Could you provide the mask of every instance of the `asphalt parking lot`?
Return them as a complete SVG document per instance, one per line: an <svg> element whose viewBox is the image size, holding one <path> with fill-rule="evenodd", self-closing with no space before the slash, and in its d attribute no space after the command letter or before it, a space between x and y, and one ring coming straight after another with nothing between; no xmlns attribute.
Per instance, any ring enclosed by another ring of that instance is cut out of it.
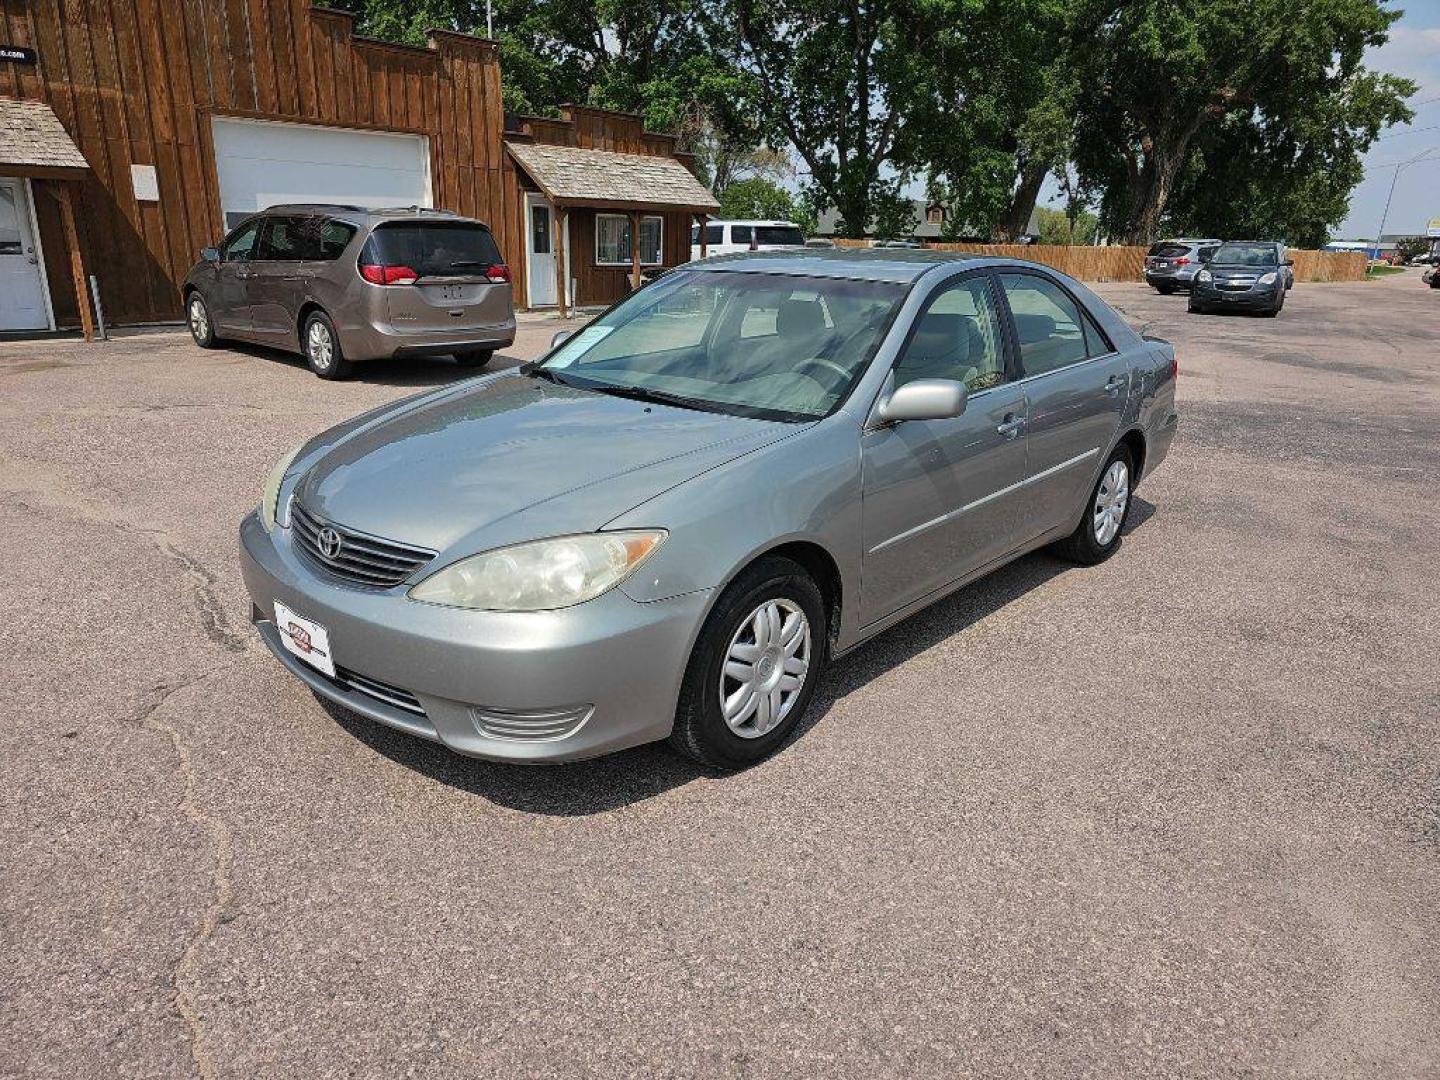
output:
<svg viewBox="0 0 1440 1080"><path fill-rule="evenodd" d="M0 1076L483 1076L1412 1077L1440 1075L1440 625L1440 297L1409 274L1373 283L1297 286L1280 319L1187 316L1184 301L1131 284L1098 287L1136 325L1177 343L1182 431L1164 468L1140 487L1121 552L1092 570L1032 555L894 629L830 670L806 729L777 757L738 776L707 775L654 747L568 767L482 764L322 708L249 631L234 531L281 451L359 410L460 376L443 361L377 366L336 385L263 350L201 352L178 330L132 334L93 348L74 341L0 343L0 534L7 556L0 619ZM506 363L538 352L556 324L529 324Z"/></svg>

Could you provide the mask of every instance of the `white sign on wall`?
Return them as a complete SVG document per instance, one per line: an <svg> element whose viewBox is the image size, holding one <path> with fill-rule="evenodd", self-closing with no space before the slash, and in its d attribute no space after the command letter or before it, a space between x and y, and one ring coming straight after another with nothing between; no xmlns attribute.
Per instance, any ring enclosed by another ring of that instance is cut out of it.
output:
<svg viewBox="0 0 1440 1080"><path fill-rule="evenodd" d="M159 202L158 180L156 169L153 165L131 164L132 186L136 200L140 202Z"/></svg>

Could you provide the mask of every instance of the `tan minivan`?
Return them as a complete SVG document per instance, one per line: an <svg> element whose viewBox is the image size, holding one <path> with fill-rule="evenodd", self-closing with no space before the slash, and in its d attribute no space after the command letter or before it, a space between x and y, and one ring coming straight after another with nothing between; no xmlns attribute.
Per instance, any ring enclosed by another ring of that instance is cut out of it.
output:
<svg viewBox="0 0 1440 1080"><path fill-rule="evenodd" d="M414 208L369 210L352 206L300 204L273 206L240 223L217 248L207 248L182 285L188 325L197 344L209 349L228 339L243 340L303 354L316 375L331 380L349 375L356 361L405 356L451 355L461 364L481 366L515 339L515 323L510 272L486 224L444 211Z"/></svg>

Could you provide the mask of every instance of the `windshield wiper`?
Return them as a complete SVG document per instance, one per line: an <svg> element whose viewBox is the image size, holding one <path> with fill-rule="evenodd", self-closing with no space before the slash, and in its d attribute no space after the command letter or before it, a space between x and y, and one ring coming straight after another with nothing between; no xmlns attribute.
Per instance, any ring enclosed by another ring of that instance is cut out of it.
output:
<svg viewBox="0 0 1440 1080"><path fill-rule="evenodd" d="M575 384L581 388L618 397L654 403L664 404L697 411L718 411L710 407L679 395L672 394L662 391L621 384L587 382Z"/></svg>
<svg viewBox="0 0 1440 1080"><path fill-rule="evenodd" d="M536 378L543 378L556 384L569 387L576 385L560 376L555 370L545 367L536 362L531 362L520 366L521 374Z"/></svg>

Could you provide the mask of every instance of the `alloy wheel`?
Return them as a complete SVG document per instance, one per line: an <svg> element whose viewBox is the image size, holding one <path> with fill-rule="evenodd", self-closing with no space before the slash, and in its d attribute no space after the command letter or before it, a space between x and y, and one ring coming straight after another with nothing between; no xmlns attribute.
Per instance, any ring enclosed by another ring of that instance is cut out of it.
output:
<svg viewBox="0 0 1440 1080"><path fill-rule="evenodd" d="M756 739L775 729L790 712L804 687L811 662L812 634L806 613L792 600L777 598L764 601L741 623L729 643L719 683L719 696L722 715L731 732L743 738Z"/></svg>
<svg viewBox="0 0 1440 1080"><path fill-rule="evenodd" d="M1096 497L1093 512L1093 527L1097 543L1103 547L1111 543L1119 533L1127 511L1130 492L1128 467L1124 460L1115 460L1110 464L1102 478Z"/></svg>
<svg viewBox="0 0 1440 1080"><path fill-rule="evenodd" d="M192 297L189 307L189 315L190 327L195 338L199 341L203 341L208 336L208 313L202 300L198 297Z"/></svg>
<svg viewBox="0 0 1440 1080"><path fill-rule="evenodd" d="M332 365L334 354L334 345L328 329L322 321L316 319L310 323L307 333L307 348L310 358L317 368L327 369Z"/></svg>

